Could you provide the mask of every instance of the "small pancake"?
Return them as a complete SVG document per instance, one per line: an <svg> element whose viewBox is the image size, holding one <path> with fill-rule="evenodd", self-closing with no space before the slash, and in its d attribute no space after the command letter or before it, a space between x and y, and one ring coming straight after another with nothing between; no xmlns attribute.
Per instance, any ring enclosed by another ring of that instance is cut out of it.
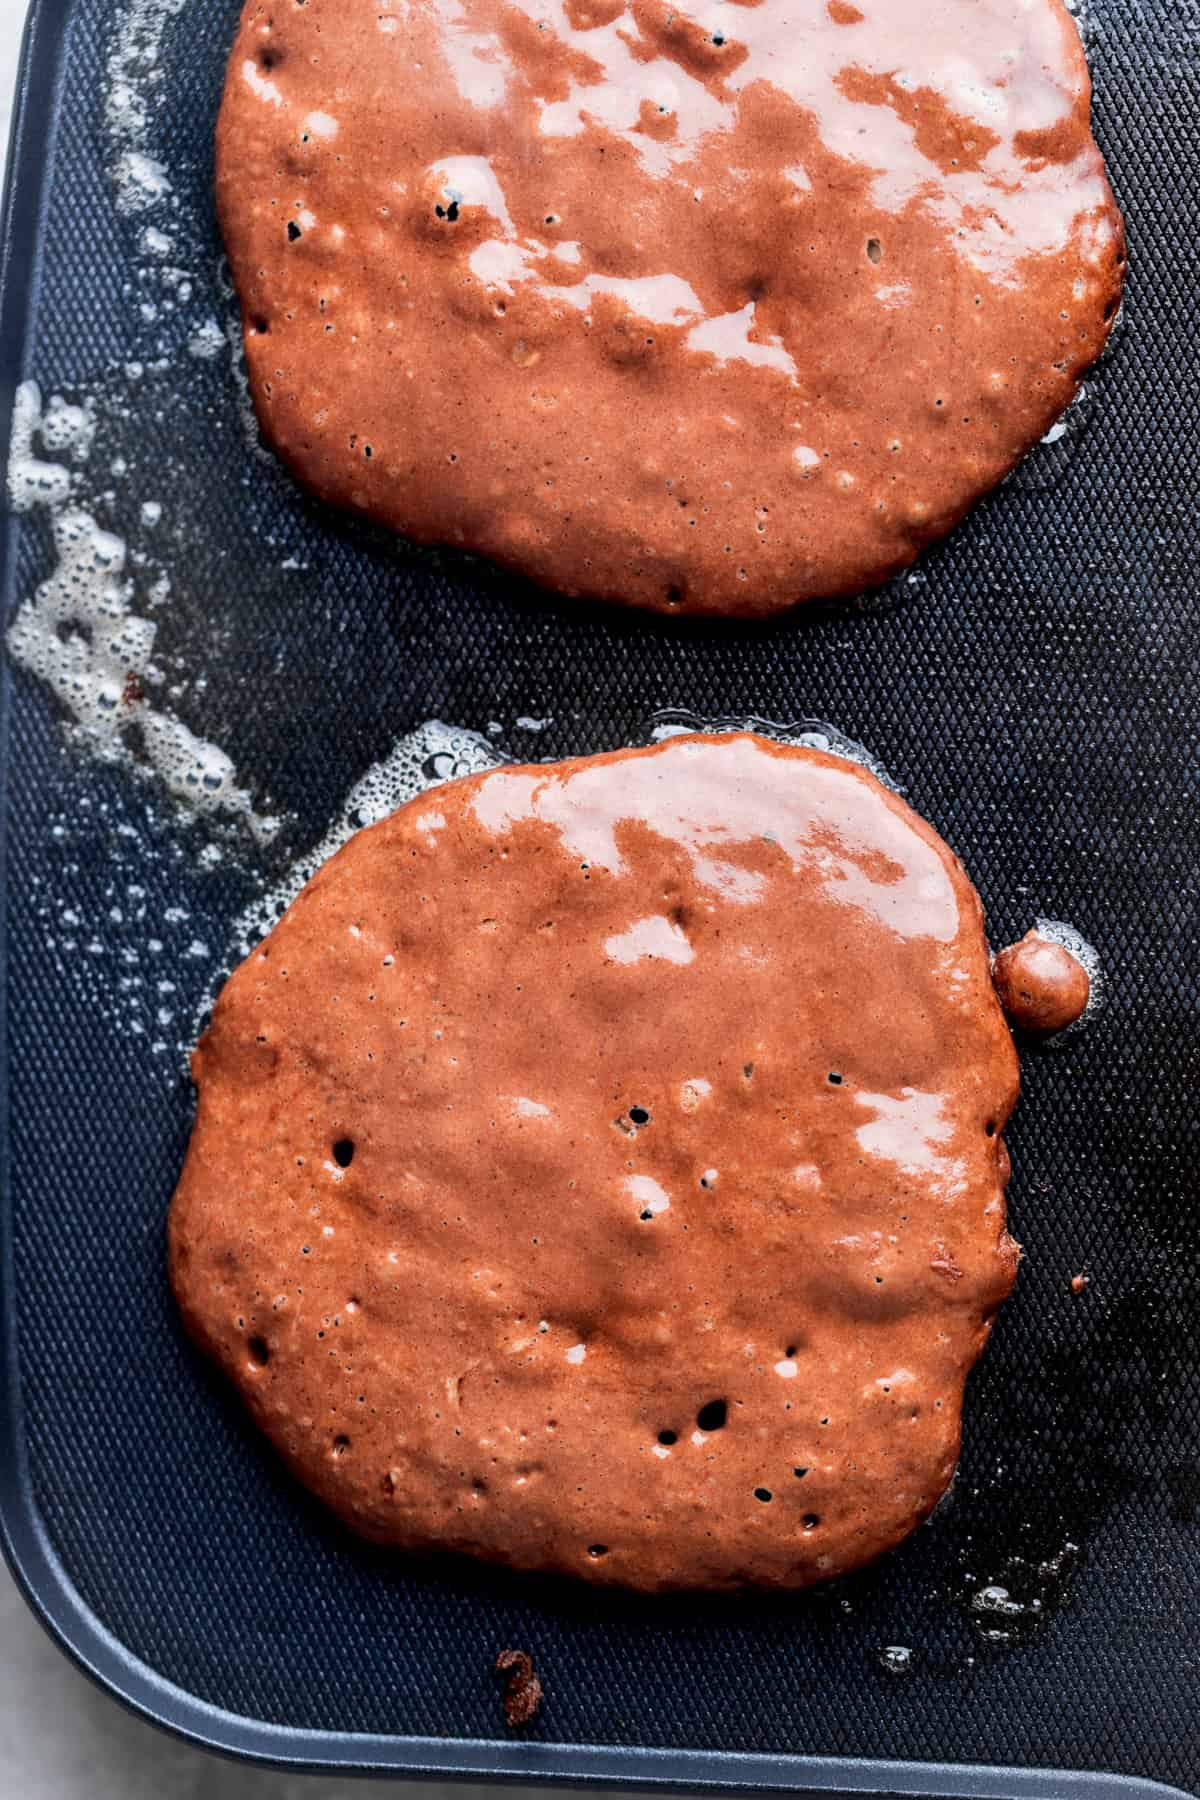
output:
<svg viewBox="0 0 1200 1800"><path fill-rule="evenodd" d="M443 1549L640 1588L802 1586L863 1565L927 1518L956 1468L964 1382L1014 1281L1019 1253L1005 1229L1003 1128L1018 1094L1018 1061L992 985L979 901L960 864L931 828L860 765L739 733L675 738L659 746L548 766L506 768L438 787L357 836L325 865L225 988L193 1061L200 1108L170 1219L170 1275L190 1335L223 1368L294 1473L359 1533L406 1549Z"/></svg>
<svg viewBox="0 0 1200 1800"><path fill-rule="evenodd" d="M555 590L670 611L764 616L815 596L854 593L900 571L1005 475L1066 407L1105 342L1118 304L1124 259L1123 229L1089 125L1090 81L1076 25L1055 0L454 0L248 0L231 54L217 136L217 202L244 319L249 380L264 431L283 459L318 494L418 540L483 553Z"/></svg>

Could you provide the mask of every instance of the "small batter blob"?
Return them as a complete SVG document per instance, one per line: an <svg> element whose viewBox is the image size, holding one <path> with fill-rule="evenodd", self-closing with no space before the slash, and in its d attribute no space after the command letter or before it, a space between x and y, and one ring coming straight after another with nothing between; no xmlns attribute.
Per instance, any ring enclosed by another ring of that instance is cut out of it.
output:
<svg viewBox="0 0 1200 1800"><path fill-rule="evenodd" d="M1091 979L1088 969L1064 944L1044 936L1034 929L1018 942L1002 950L993 961L993 976L1002 1007L1015 1029L1033 1036L1051 1036L1068 1028L1085 1015L1091 995Z"/></svg>

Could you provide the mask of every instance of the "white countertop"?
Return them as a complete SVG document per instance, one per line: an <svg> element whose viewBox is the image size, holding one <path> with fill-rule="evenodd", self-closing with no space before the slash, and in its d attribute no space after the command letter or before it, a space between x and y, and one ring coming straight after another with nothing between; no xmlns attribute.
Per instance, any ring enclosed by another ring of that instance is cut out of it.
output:
<svg viewBox="0 0 1200 1800"><path fill-rule="evenodd" d="M0 147L0 164L7 147L12 89L14 80L22 26L26 10L26 0L0 0Z"/></svg>

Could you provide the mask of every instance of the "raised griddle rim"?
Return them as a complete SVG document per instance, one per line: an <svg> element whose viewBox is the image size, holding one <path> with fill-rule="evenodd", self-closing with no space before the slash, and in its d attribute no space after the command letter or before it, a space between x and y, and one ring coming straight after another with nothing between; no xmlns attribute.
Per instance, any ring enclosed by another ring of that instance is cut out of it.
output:
<svg viewBox="0 0 1200 1800"><path fill-rule="evenodd" d="M451 1740L298 1730L223 1711L164 1680L102 1627L72 1586L41 1530L29 1490L14 1455L20 1448L13 1432L19 1418L10 1369L0 1401L0 1539L7 1561L35 1615L81 1670L128 1709L173 1735L205 1749L260 1765L304 1772L329 1771L423 1779L536 1783L578 1787L682 1791L934 1797L944 1800L1189 1800L1182 1790L1155 1781L1110 1774L976 1765L562 1744L554 1745L482 1739Z"/></svg>
<svg viewBox="0 0 1200 1800"><path fill-rule="evenodd" d="M954 1797L967 1800L1189 1800L1184 1791L1159 1782L1113 1774L969 1764L525 1742L518 1739L441 1739L301 1730L227 1712L169 1682L125 1647L88 1608L58 1560L37 1510L26 1453L17 1346L8 1098L7 944L4 920L0 919L0 1175L0 1548L34 1616L81 1671L133 1713L199 1747L262 1765L296 1770L645 1789ZM61 84L61 51L74 0L32 0L22 41L0 224L0 443L9 444L15 393L28 365L30 315L41 277L41 227ZM11 610L20 522L0 506L0 549L5 619ZM13 674L6 659L0 672L0 796L5 797ZM0 893L7 874L7 807L0 831Z"/></svg>

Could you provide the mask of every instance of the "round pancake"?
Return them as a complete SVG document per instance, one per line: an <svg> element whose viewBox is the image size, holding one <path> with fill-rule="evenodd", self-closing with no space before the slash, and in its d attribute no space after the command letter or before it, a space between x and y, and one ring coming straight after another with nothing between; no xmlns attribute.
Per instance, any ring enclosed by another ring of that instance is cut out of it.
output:
<svg viewBox="0 0 1200 1800"><path fill-rule="evenodd" d="M656 747L547 766L506 768L439 787L358 835L319 871L269 937L229 980L194 1059L199 1114L170 1218L170 1273L188 1331L227 1374L295 1473L356 1530L385 1544L450 1550L642 1588L804 1585L853 1569L899 1541L930 1513L956 1468L964 1381L1014 1280L1019 1252L1005 1230L1003 1129L1018 1092L1018 1061L991 984L980 903L960 864L929 826L861 766L741 733L677 738Z"/></svg>
<svg viewBox="0 0 1200 1800"><path fill-rule="evenodd" d="M1075 25L1060 0L456 0L248 0L230 59L217 136L217 202L243 313L250 384L266 436L295 473L320 495L425 542L481 552L555 590L665 610L762 616L811 597L856 592L901 570L1006 474L1068 404L1105 341L1120 296L1123 228L1089 127L1089 76Z"/></svg>

